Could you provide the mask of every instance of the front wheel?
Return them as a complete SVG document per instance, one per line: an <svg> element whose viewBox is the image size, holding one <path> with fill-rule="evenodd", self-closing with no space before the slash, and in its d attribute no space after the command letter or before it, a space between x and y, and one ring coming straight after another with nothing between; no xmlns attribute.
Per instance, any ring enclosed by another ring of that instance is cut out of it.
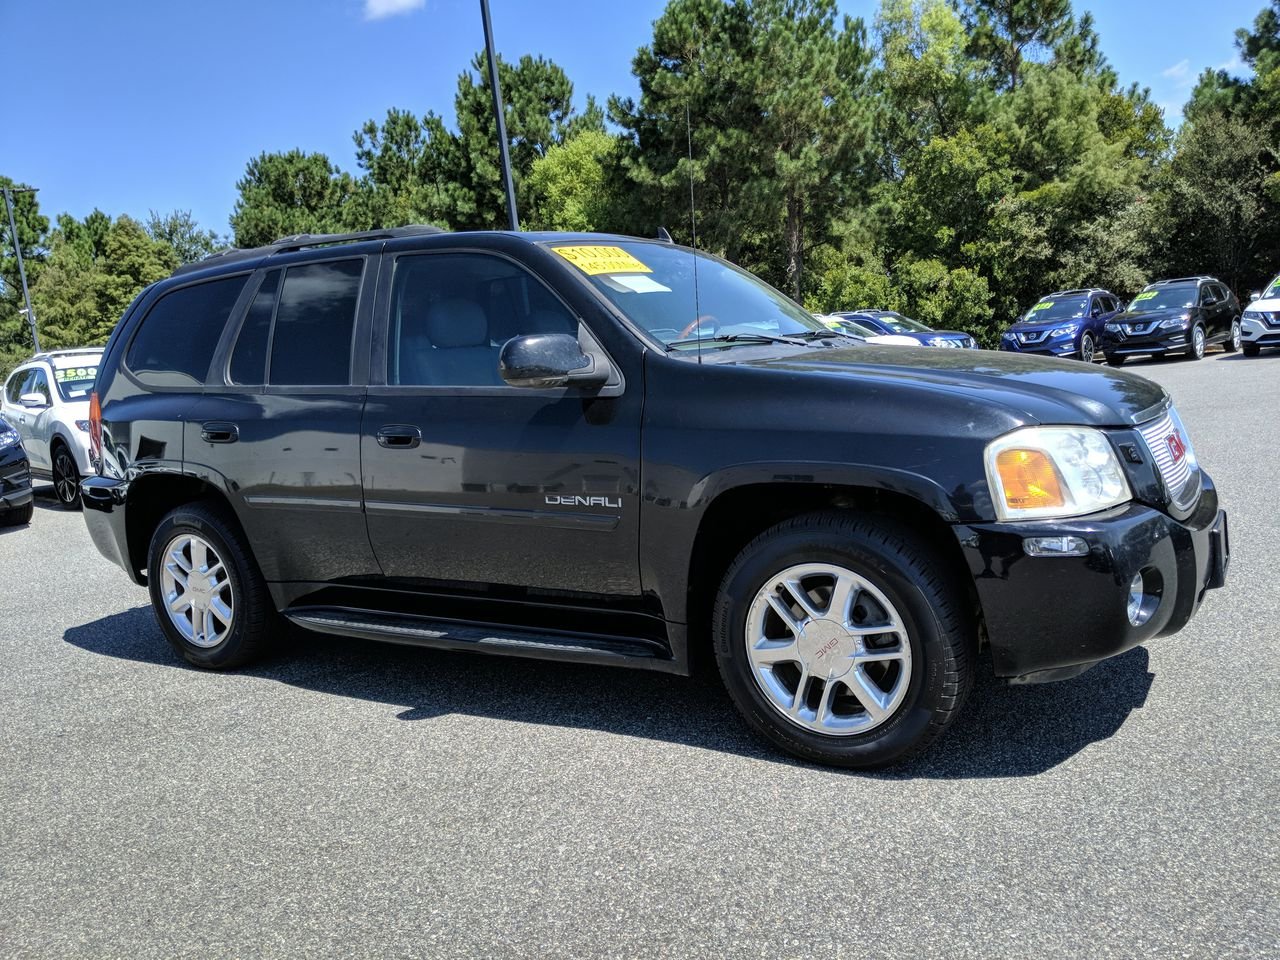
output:
<svg viewBox="0 0 1280 960"><path fill-rule="evenodd" d="M1123 366L1126 360L1126 357L1121 355L1106 355L1105 359L1108 366L1117 367Z"/></svg>
<svg viewBox="0 0 1280 960"><path fill-rule="evenodd" d="M1247 343L1243 345L1243 354L1247 357L1255 357L1259 355L1261 350L1260 345Z"/></svg>
<svg viewBox="0 0 1280 960"><path fill-rule="evenodd" d="M160 627L175 650L195 666L212 669L234 668L257 658L268 646L277 618L264 581L236 524L223 511L202 503L177 507L162 520L151 539L147 572L152 605Z"/></svg>
<svg viewBox="0 0 1280 960"><path fill-rule="evenodd" d="M1096 343L1093 334L1086 332L1081 337L1079 352L1079 359L1087 363L1092 363L1095 357L1096 349Z"/></svg>
<svg viewBox="0 0 1280 960"><path fill-rule="evenodd" d="M1242 344L1242 334L1241 325L1239 319L1235 319L1232 323L1229 339L1223 344L1225 352L1233 353L1239 350Z"/></svg>
<svg viewBox="0 0 1280 960"><path fill-rule="evenodd" d="M719 668L729 693L750 726L774 744L800 757L841 767L874 768L900 761L922 750L945 730L962 706L972 684L977 631L958 581L948 573L948 565L908 528L886 518L864 518L833 512L808 515L779 524L755 539L739 555L724 577L716 600L713 631Z"/></svg>
<svg viewBox="0 0 1280 960"><path fill-rule="evenodd" d="M29 502L21 507L10 508L0 512L0 526L22 526L30 523L34 513L34 502Z"/></svg>
<svg viewBox="0 0 1280 960"><path fill-rule="evenodd" d="M1205 354L1206 344L1206 337L1204 329L1201 325L1197 324L1193 328L1191 335L1191 344L1187 352L1187 356L1193 360L1199 360L1203 358Z"/></svg>
<svg viewBox="0 0 1280 960"><path fill-rule="evenodd" d="M60 440L55 446L53 451L52 476L56 496L60 504L67 509L75 509L80 503L80 476L74 459L69 449Z"/></svg>

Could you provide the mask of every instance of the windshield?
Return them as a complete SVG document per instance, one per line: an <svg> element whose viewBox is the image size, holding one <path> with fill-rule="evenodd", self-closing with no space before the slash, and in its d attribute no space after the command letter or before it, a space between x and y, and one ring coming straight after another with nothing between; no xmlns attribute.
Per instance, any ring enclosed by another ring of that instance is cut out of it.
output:
<svg viewBox="0 0 1280 960"><path fill-rule="evenodd" d="M556 245L550 248L580 270L614 306L656 339L676 350L696 349L696 343L680 343L688 338L772 336L783 336L828 330L827 325L757 278L717 258L666 243L637 241Z"/></svg>
<svg viewBox="0 0 1280 960"><path fill-rule="evenodd" d="M825 324L831 329L865 338L880 335L878 331L853 319L842 317L829 317L824 320Z"/></svg>
<svg viewBox="0 0 1280 960"><path fill-rule="evenodd" d="M1042 300L1033 306L1022 318L1024 322L1034 322L1081 318L1085 315L1088 305L1088 299L1073 299Z"/></svg>
<svg viewBox="0 0 1280 960"><path fill-rule="evenodd" d="M889 313L876 316L875 319L894 333L903 334L933 332L931 328L921 322L908 318L896 313Z"/></svg>
<svg viewBox="0 0 1280 960"><path fill-rule="evenodd" d="M1280 275L1277 275L1271 282L1267 288L1262 292L1262 298L1271 298L1280 297Z"/></svg>
<svg viewBox="0 0 1280 960"><path fill-rule="evenodd" d="M1148 312L1159 310L1184 308L1194 306L1198 289L1196 285L1186 284L1187 285L1168 286L1145 290L1137 295L1127 308L1130 313Z"/></svg>
<svg viewBox="0 0 1280 960"><path fill-rule="evenodd" d="M55 380L59 392L65 402L70 402L86 400L94 385L98 369L95 361L94 365L54 369Z"/></svg>

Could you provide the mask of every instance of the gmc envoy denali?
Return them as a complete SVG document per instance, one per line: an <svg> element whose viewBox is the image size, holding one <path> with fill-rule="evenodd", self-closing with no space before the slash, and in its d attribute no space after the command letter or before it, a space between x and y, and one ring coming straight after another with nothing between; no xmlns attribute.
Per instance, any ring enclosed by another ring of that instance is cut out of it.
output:
<svg viewBox="0 0 1280 960"><path fill-rule="evenodd" d="M261 654L286 620L308 630L441 648L638 667L685 675L702 654L713 659L748 724L779 747L811 760L851 767L884 766L916 752L946 729L970 693L981 643L989 645L995 674L1016 682L1056 681L1187 623L1210 588L1222 586L1229 557L1226 518L1166 392L1142 378L1065 361L987 352L873 346L832 330L756 278L718 259L668 242L589 234L457 233L410 227L361 234L290 237L263 248L214 255L145 290L128 309L105 350L90 408L94 473L81 484L87 525L100 551L148 589L163 633L192 665L228 669Z"/></svg>

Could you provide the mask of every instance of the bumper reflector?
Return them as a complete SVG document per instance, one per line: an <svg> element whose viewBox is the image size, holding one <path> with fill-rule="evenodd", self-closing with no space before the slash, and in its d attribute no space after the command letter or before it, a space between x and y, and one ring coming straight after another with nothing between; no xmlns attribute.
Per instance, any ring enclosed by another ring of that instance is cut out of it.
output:
<svg viewBox="0 0 1280 960"><path fill-rule="evenodd" d="M1024 552L1030 557L1064 557L1087 556L1090 550L1088 543L1083 538L1072 536L1057 536L1053 537L1034 537L1024 538L1023 543Z"/></svg>

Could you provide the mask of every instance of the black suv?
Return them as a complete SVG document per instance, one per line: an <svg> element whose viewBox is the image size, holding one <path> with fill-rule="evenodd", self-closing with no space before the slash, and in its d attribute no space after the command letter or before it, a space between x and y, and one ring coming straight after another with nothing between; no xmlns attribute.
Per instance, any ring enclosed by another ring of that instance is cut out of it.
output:
<svg viewBox="0 0 1280 960"><path fill-rule="evenodd" d="M1100 344L1107 362L1113 366L1120 366L1132 355L1152 355L1159 358L1171 353L1184 355L1196 360L1203 358L1207 345L1221 343L1227 352L1234 352L1241 347L1241 307L1235 295L1222 283L1211 277L1190 277L1158 281L1149 285L1132 300L1124 312L1113 317L1104 325Z"/></svg>
<svg viewBox="0 0 1280 960"><path fill-rule="evenodd" d="M947 727L970 691L980 644L989 643L995 674L1021 683L1060 679L1188 622L1209 588L1222 585L1228 558L1225 514L1166 393L1142 378L1061 361L974 351L879 348L830 329L778 292L724 261L666 242L586 234L456 233L408 227L370 234L289 238L272 246L211 257L144 291L127 311L106 348L90 409L95 475L82 482L86 521L97 547L148 589L164 634L190 663L232 668L263 652L283 620L317 631L429 646L687 673L701 652L712 656L748 723L784 750L847 767L885 765L918 750Z"/></svg>

